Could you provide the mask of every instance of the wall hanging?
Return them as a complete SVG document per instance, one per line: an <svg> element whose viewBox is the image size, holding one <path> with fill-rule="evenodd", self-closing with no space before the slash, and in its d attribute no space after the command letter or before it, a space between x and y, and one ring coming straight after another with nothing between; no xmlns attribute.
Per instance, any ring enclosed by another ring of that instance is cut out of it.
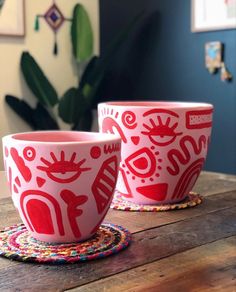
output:
<svg viewBox="0 0 236 292"><path fill-rule="evenodd" d="M210 74L212 74L216 73L218 69L220 69L221 79L223 81L228 81L232 80L232 76L231 74L226 67L224 62L223 59L224 47L222 43L218 41L214 41L216 42L207 42L205 45L205 65Z"/></svg>
<svg viewBox="0 0 236 292"><path fill-rule="evenodd" d="M236 0L192 0L191 5L191 26L192 32L194 32L228 29L236 28Z"/></svg>
<svg viewBox="0 0 236 292"><path fill-rule="evenodd" d="M35 19L35 23L34 27L35 31L39 31L40 26L39 21L40 18L43 18L47 23L52 30L54 34L54 41L53 52L55 56L56 54L57 56L58 52L57 35L59 28L63 25L64 21L71 21L71 19L69 18L64 17L63 13L61 11L54 0L51 6L48 9L45 14L37 14Z"/></svg>
<svg viewBox="0 0 236 292"><path fill-rule="evenodd" d="M17 0L5 1L1 0L0 5L0 35L9 36L24 36L25 34L24 13L24 0Z"/></svg>

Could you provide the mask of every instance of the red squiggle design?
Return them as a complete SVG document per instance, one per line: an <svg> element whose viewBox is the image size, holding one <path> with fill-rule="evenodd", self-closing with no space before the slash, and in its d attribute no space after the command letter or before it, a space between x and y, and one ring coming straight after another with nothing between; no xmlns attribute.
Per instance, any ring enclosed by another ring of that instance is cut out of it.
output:
<svg viewBox="0 0 236 292"><path fill-rule="evenodd" d="M137 126L136 117L134 113L135 112L129 111L125 111L122 115L122 122L125 127L129 129L133 129Z"/></svg>
<svg viewBox="0 0 236 292"><path fill-rule="evenodd" d="M207 141L206 136L202 135L199 137L198 144L196 142L190 135L183 137L180 141L180 146L183 152L183 154L178 150L177 149L173 149L168 152L167 156L173 167L174 168L168 167L167 166L167 171L172 175L178 175L179 173L179 166L177 160L182 164L187 164L190 160L191 157L190 152L186 144L188 141L192 146L195 154L198 155L202 150L204 148L207 146Z"/></svg>
<svg viewBox="0 0 236 292"><path fill-rule="evenodd" d="M15 148L11 148L10 151L12 157L15 163L21 174L27 183L28 182L31 180L32 175L30 169L26 166L24 161L22 157L20 156Z"/></svg>

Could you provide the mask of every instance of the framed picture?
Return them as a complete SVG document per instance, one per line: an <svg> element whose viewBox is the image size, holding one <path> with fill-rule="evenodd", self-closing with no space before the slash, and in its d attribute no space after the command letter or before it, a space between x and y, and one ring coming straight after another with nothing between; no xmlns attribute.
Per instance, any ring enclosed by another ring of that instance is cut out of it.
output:
<svg viewBox="0 0 236 292"><path fill-rule="evenodd" d="M0 9L0 35L9 36L24 36L25 32L24 11L24 0L5 0L4 2L3 0Z"/></svg>
<svg viewBox="0 0 236 292"><path fill-rule="evenodd" d="M192 0L191 5L191 28L192 32L196 32L216 30L229 29L236 29L236 0Z"/></svg>

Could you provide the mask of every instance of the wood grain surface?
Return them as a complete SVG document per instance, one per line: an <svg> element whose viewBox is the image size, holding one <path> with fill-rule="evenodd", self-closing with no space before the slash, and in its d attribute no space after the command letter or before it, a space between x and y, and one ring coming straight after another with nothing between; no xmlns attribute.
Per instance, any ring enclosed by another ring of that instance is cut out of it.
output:
<svg viewBox="0 0 236 292"><path fill-rule="evenodd" d="M67 290L78 291L192 291L236 291L236 176L203 172L194 190L200 192L204 199L202 204L196 207L188 209L154 213L144 212L130 212L110 210L105 220L128 228L132 233L132 243L127 249L115 255L102 259L82 263L63 265L44 265L12 261L5 258L0 258L0 291L63 291ZM4 195L0 200L0 229L21 221L9 197Z"/></svg>

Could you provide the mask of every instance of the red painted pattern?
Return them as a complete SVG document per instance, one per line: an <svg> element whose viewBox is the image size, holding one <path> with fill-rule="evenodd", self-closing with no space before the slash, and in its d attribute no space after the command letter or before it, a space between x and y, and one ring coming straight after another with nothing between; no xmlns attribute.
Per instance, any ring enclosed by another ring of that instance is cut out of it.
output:
<svg viewBox="0 0 236 292"><path fill-rule="evenodd" d="M138 145L140 141L140 137L138 136L131 136L131 141L132 141L134 145Z"/></svg>
<svg viewBox="0 0 236 292"><path fill-rule="evenodd" d="M29 161L33 161L36 155L36 152L34 148L32 147L26 147L25 149L24 147L23 154L24 158Z"/></svg>
<svg viewBox="0 0 236 292"><path fill-rule="evenodd" d="M126 190L126 193L122 193L119 189L119 192L123 197L128 198L132 198L133 196L128 182L125 172L121 167L120 170L120 175L122 176L123 182L125 186Z"/></svg>
<svg viewBox="0 0 236 292"><path fill-rule="evenodd" d="M102 132L105 133L110 133L115 134L113 127L114 128L115 128L120 136L123 142L126 143L127 143L127 138L126 138L124 133L118 123L110 117L105 117L102 124Z"/></svg>
<svg viewBox="0 0 236 292"><path fill-rule="evenodd" d="M24 192L23 192L20 198L20 203L22 212L25 219L28 224L29 228L34 232L35 228L34 224L36 223L36 228L39 229L44 229L44 226L43 226L45 222L42 222L42 217L44 217L44 209L46 213L47 211L48 213L49 206L41 204L41 211L36 213L35 214L31 212L32 216L29 216L28 212L28 208L32 209L31 203L32 204L37 208L37 202L42 201L41 198L45 198L51 202L54 208L54 209L56 216L57 224L59 231L60 235L65 235L60 206L56 199L54 197L47 193L39 190L28 190ZM24 201L26 197L31 196L35 196L33 195L37 195L37 200L35 197L29 200L28 201L26 207L24 205ZM48 224L53 224L52 220L51 215L47 219ZM40 227L39 225L41 221L42 226Z"/></svg>
<svg viewBox="0 0 236 292"><path fill-rule="evenodd" d="M110 154L114 152L119 152L120 150L120 143L115 143L111 144L107 144L109 145L105 144L104 147L104 153L106 154Z"/></svg>
<svg viewBox="0 0 236 292"><path fill-rule="evenodd" d="M139 187L136 188L137 192L138 192L144 196L150 199L157 201L161 201L165 200L166 196L167 196L168 184L166 183L160 183L156 184Z"/></svg>
<svg viewBox="0 0 236 292"><path fill-rule="evenodd" d="M178 198L182 198L185 195L187 195L187 192L191 189L199 175L203 166L205 160L204 158L200 158L191 164L185 171L180 178L175 188L174 192L172 196L172 199ZM196 178L193 180L194 176Z"/></svg>
<svg viewBox="0 0 236 292"><path fill-rule="evenodd" d="M27 213L30 219L30 220L35 232L42 234L54 234L55 232L52 221L51 216L50 210L46 203L37 199L32 199L28 201L27 206Z"/></svg>
<svg viewBox="0 0 236 292"><path fill-rule="evenodd" d="M143 125L146 130L147 131L141 131L142 135L147 135L152 143L158 146L165 146L170 144L173 143L177 136L182 135L182 132L177 133L175 130L179 124L176 122L171 121L171 117L166 118L164 122L161 117L159 115L154 118L150 118L149 123L150 124L143 124Z"/></svg>
<svg viewBox="0 0 236 292"><path fill-rule="evenodd" d="M129 170L135 175L143 178L151 176L154 172L156 167L156 160L154 154L146 147L144 147L135 152L125 159L125 162Z"/></svg>
<svg viewBox="0 0 236 292"><path fill-rule="evenodd" d="M75 151L71 157L69 161L65 160L65 156L64 151L61 151L61 155L60 160L58 160L53 152L50 153L53 162L51 162L42 157L40 160L47 166L37 166L37 168L41 170L46 172L47 176L54 181L60 183L70 183L74 181L80 177L81 173L89 170L92 168L86 167L82 168L81 166L85 163L86 159L83 159L77 163L74 162L76 155Z"/></svg>
<svg viewBox="0 0 236 292"><path fill-rule="evenodd" d="M129 129L133 129L137 126L136 117L135 113L131 111L125 111L122 115L122 122L125 127Z"/></svg>
<svg viewBox="0 0 236 292"><path fill-rule="evenodd" d="M113 194L115 188L118 169L118 165L116 156L112 156L114 157L111 157L105 161L103 163L92 185L92 190L97 206L98 213L100 214L106 209L108 202L109 204L110 199Z"/></svg>
<svg viewBox="0 0 236 292"><path fill-rule="evenodd" d="M199 129L208 128L212 127L212 117L213 109L209 109L211 110L198 110L190 111L186 112L186 128L191 129Z"/></svg>
<svg viewBox="0 0 236 292"><path fill-rule="evenodd" d="M172 165L172 167L167 167L167 171L172 175L178 175L179 173L179 163L186 165L190 160L191 158L191 152L188 146L187 145L188 143L192 146L193 150L196 155L199 155L203 149L203 148L207 147L207 141L206 136L202 135L199 138L198 142L196 142L192 136L187 135L180 140L180 145L182 152L176 149L173 149L168 152L167 156L169 160Z"/></svg>
<svg viewBox="0 0 236 292"><path fill-rule="evenodd" d="M36 177L36 181L39 188L40 188L45 184L46 180L45 179L40 177Z"/></svg>
<svg viewBox="0 0 236 292"><path fill-rule="evenodd" d="M30 169L26 166L24 161L22 157L18 154L18 152L15 148L11 148L10 151L12 158L14 161L18 169L25 180L27 182L29 182L31 180L32 176Z"/></svg>
<svg viewBox="0 0 236 292"><path fill-rule="evenodd" d="M76 196L72 191L68 190L63 190L60 194L61 198L64 200L67 205L67 213L71 228L74 235L74 236L78 238L81 237L81 233L77 222L77 217L81 216L84 210L78 209L78 206L83 205L86 201L87 203L88 197L84 195L82 195Z"/></svg>

